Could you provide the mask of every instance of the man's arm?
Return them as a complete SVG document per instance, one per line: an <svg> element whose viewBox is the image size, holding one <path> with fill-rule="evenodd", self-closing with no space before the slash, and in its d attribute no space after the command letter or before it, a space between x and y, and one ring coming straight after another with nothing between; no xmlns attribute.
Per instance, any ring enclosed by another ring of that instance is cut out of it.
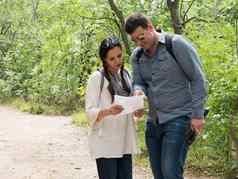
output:
<svg viewBox="0 0 238 179"><path fill-rule="evenodd" d="M138 58L137 60L136 54L138 51L138 49L135 49L132 54L131 57L132 72L133 84L132 82L133 87L133 91L143 91L145 95L146 93L146 85L141 75L140 66L139 62L138 64Z"/></svg>
<svg viewBox="0 0 238 179"><path fill-rule="evenodd" d="M189 79L191 87L192 97L192 127L198 132L196 133L200 133L203 127L204 111L204 105L207 98L207 81L203 72L200 59L194 47L187 41L180 36L176 35L173 39L172 44L173 42L173 51L179 64Z"/></svg>
<svg viewBox="0 0 238 179"><path fill-rule="evenodd" d="M143 79L142 78L139 63L138 65L138 60L136 56L136 53L138 49L135 49L131 57L132 70L133 82L133 95L137 96L138 95L145 95L146 93L146 85ZM144 112L144 110L139 110L134 112L135 117L139 118L143 116Z"/></svg>

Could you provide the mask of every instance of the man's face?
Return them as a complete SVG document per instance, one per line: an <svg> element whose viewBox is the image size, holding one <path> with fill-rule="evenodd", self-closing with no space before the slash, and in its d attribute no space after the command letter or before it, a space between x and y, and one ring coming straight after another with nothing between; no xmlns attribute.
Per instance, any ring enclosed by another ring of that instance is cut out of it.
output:
<svg viewBox="0 0 238 179"><path fill-rule="evenodd" d="M145 30L143 27L140 26L135 29L135 31L131 34L130 34L132 41L138 46L143 48L147 50L151 48L153 44L153 36L152 29L149 25Z"/></svg>

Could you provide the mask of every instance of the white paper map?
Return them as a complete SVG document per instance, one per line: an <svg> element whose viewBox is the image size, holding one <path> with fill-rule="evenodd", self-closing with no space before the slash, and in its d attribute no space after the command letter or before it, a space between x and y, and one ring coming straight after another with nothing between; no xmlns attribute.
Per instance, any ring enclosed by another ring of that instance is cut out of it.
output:
<svg viewBox="0 0 238 179"><path fill-rule="evenodd" d="M116 95L115 94L114 103L117 104L121 105L124 109L122 112L117 115L119 116L131 113L139 109L143 109L144 107L144 99L143 95L139 96L132 96L128 97Z"/></svg>

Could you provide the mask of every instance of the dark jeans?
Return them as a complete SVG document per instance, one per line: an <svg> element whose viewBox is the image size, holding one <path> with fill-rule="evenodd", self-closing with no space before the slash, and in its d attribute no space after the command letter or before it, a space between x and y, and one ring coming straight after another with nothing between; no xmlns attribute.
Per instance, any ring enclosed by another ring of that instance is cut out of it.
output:
<svg viewBox="0 0 238 179"><path fill-rule="evenodd" d="M187 127L190 123L190 119L184 116L175 119L164 124L155 124L151 121L147 121L146 130L145 134L146 144L148 149L150 161L151 166L154 177L154 179L183 179L183 169L188 149L188 146L185 141L185 136Z"/></svg>
<svg viewBox="0 0 238 179"><path fill-rule="evenodd" d="M99 179L132 179L132 158L130 154L126 154L121 158L102 158L96 159L97 168L99 177Z"/></svg>

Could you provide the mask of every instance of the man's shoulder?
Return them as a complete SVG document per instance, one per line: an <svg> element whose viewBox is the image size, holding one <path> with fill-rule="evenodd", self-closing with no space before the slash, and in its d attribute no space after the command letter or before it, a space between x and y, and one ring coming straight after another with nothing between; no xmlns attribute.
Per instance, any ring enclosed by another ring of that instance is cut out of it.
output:
<svg viewBox="0 0 238 179"><path fill-rule="evenodd" d="M173 47L176 47L174 48L181 46L179 45L183 45L190 46L191 44L191 43L188 39L181 35L177 34L172 34L172 43Z"/></svg>
<svg viewBox="0 0 238 179"><path fill-rule="evenodd" d="M140 47L136 47L132 52L131 56L134 57L139 53L137 52L141 52L139 51L144 50Z"/></svg>

